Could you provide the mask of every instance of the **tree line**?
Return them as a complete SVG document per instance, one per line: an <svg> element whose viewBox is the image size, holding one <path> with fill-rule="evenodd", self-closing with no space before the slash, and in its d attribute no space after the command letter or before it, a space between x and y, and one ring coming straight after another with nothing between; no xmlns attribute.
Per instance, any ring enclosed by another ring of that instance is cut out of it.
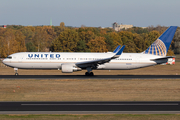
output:
<svg viewBox="0 0 180 120"><path fill-rule="evenodd" d="M124 52L131 52L135 53L142 52L148 48L168 27L159 26L155 27L151 26L146 28L134 27L126 30L122 30L118 32L115 31L111 28L105 28L87 27L83 26L79 28L71 27L67 27L62 21L59 26L20 26L10 25L5 29L0 27L0 57L4 58L11 54L18 52L46 52L50 51L55 52L105 52L112 51L119 45L126 45ZM170 50L168 52L169 55L174 55L173 50L174 42L172 42Z"/></svg>

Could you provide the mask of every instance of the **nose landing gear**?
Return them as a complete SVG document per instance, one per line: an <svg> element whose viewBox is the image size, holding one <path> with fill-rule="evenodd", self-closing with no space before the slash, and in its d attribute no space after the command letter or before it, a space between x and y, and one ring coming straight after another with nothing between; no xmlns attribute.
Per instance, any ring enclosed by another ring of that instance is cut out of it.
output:
<svg viewBox="0 0 180 120"><path fill-rule="evenodd" d="M18 68L14 68L15 74L15 76L18 76Z"/></svg>

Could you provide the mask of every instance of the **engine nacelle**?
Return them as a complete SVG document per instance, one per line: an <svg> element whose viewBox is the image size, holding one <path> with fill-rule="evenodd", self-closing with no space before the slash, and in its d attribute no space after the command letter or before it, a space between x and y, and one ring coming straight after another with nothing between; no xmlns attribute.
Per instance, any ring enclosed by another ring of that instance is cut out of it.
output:
<svg viewBox="0 0 180 120"><path fill-rule="evenodd" d="M62 73L71 73L75 71L81 71L81 68L77 68L72 64L62 64L61 67Z"/></svg>

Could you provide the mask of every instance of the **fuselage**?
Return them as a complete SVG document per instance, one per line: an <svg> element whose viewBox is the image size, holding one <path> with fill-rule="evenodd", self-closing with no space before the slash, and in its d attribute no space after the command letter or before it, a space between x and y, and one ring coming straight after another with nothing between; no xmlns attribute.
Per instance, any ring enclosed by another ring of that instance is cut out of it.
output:
<svg viewBox="0 0 180 120"><path fill-rule="evenodd" d="M110 57L111 57L115 54L113 53L85 53L77 52L79 53L73 52L75 53L65 52L19 52L21 53L16 53L11 55L7 58L3 60L3 63L8 66L15 68L26 69L61 69L62 64L73 64L75 65L76 63L89 61L103 59ZM151 61L151 59L155 59L160 58L162 57L160 56L148 54L138 53L122 53L121 56L115 59L113 59L109 62L99 65L98 65L97 69L108 70L118 70L133 69L150 66L155 65L158 63L154 61Z"/></svg>

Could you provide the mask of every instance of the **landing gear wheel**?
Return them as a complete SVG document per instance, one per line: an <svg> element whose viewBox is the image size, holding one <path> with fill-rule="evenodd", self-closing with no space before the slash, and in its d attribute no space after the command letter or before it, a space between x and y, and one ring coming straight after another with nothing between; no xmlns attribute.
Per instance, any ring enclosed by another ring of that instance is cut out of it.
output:
<svg viewBox="0 0 180 120"><path fill-rule="evenodd" d="M91 71L89 75L91 76L94 76L94 73L92 72Z"/></svg>
<svg viewBox="0 0 180 120"><path fill-rule="evenodd" d="M85 74L87 76L94 76L94 73L92 72L88 73L87 71Z"/></svg>
<svg viewBox="0 0 180 120"><path fill-rule="evenodd" d="M89 73L87 72L84 74L87 76L89 76Z"/></svg>
<svg viewBox="0 0 180 120"><path fill-rule="evenodd" d="M15 76L18 76L18 68L14 68L15 74Z"/></svg>

